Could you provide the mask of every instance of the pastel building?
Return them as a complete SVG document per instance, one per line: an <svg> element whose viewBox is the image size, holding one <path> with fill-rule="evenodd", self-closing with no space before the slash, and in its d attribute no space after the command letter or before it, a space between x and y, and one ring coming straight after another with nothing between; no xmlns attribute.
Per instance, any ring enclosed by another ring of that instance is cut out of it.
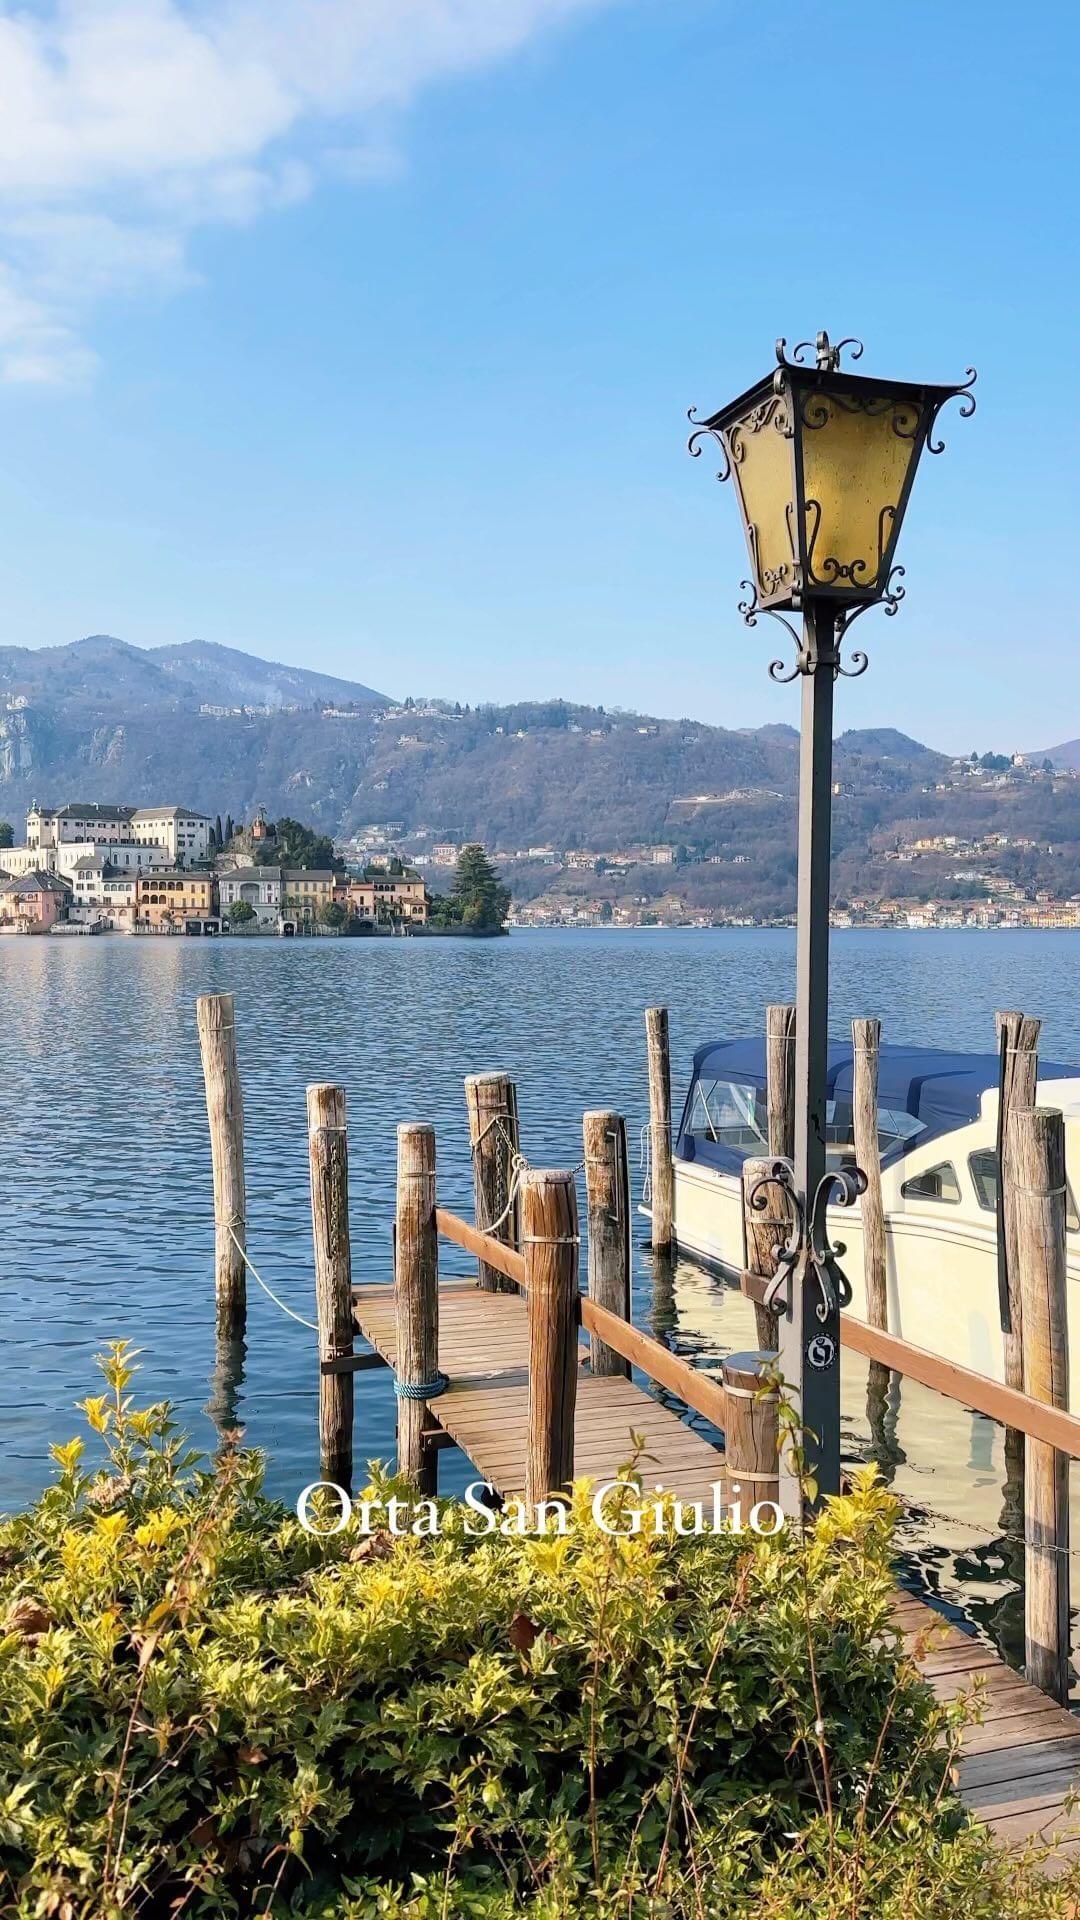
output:
<svg viewBox="0 0 1080 1920"><path fill-rule="evenodd" d="M320 909L332 903L337 876L330 870L287 870L281 870L281 908L283 919L310 921L318 917Z"/></svg>
<svg viewBox="0 0 1080 1920"><path fill-rule="evenodd" d="M219 927L216 902L216 877L212 872L177 869L142 873L136 877L136 922L141 929L156 931L217 931Z"/></svg>
<svg viewBox="0 0 1080 1920"><path fill-rule="evenodd" d="M31 932L47 932L65 916L70 893L68 886L53 875L39 870L8 879L0 888L0 924Z"/></svg>

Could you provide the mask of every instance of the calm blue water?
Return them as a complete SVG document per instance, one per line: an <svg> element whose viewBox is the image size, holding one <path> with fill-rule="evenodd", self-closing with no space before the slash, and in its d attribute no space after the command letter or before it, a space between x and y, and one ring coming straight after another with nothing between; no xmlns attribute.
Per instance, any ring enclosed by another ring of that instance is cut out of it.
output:
<svg viewBox="0 0 1080 1920"><path fill-rule="evenodd" d="M790 931L517 932L505 941L257 941L0 939L0 1086L3 1090L0 1287L6 1345L0 1387L0 1511L32 1497L49 1476L48 1444L77 1430L71 1404L95 1386L93 1356L110 1338L129 1337L143 1350L140 1392L173 1399L200 1445L214 1437L206 1410L214 1365L212 1193L194 1003L200 991L234 990L246 1113L250 1256L297 1313L313 1319L305 1109L306 1083L338 1079L348 1088L352 1239L356 1280L389 1279L395 1128L399 1119L431 1120L438 1130L440 1197L468 1211L472 1192L461 1080L469 1070L508 1068L518 1080L523 1146L533 1164L576 1164L583 1108L610 1104L626 1113L633 1139L648 1115L642 1011L650 1003L670 1006L676 1106L694 1048L706 1039L760 1030L765 1003L793 996L795 939ZM1044 1057L1080 1062L1080 936L1066 932L850 932L832 938L833 1026L844 1037L852 1015L880 1015L887 1040L991 1049L996 1007L1018 1006L1042 1016ZM912 1551L943 1589L961 1597L975 1591L978 1617L1013 1607L1008 1569L979 1543L999 1525L1001 1472L998 1437L991 1426L905 1385L895 1448L897 1484L909 1495L964 1517L944 1549L940 1523L913 1539ZM315 1337L287 1319L253 1286L237 1416L270 1460L270 1486L292 1499L317 1468ZM634 1312L684 1351L711 1354L753 1342L750 1312L738 1297L686 1264L660 1285L638 1245ZM387 1374L358 1376L358 1453L390 1454L395 1411ZM868 1444L856 1369L845 1397L850 1452ZM465 1478L464 1464L444 1454L441 1482L451 1490Z"/></svg>

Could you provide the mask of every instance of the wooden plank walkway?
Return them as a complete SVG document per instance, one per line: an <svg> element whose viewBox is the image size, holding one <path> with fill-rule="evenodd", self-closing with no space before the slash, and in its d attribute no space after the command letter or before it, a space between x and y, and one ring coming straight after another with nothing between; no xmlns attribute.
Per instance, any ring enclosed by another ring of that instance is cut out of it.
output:
<svg viewBox="0 0 1080 1920"><path fill-rule="evenodd" d="M972 1690L980 1677L985 1689L981 1722L966 1729L956 1785L965 1805L1005 1847L1055 1840L1055 1852L1045 1871L1062 1871L1080 1857L1080 1813L1067 1812L1066 1795L1080 1784L1080 1720L1042 1694L978 1640L962 1632L919 1598L900 1592L894 1618L937 1698L948 1700ZM503 1497L523 1492L528 1399L527 1304L519 1294L482 1292L473 1282L460 1281L439 1286L439 1359L452 1384L428 1409L433 1420ZM632 1432L643 1435L647 1446L638 1470L646 1484L658 1484L685 1499L711 1500L713 1484L724 1479L723 1453L637 1385L621 1377L597 1378L583 1370L578 1378L574 1466L576 1475L610 1480L633 1452ZM395 1361L395 1310L392 1284L353 1289L353 1313L358 1331L391 1367Z"/></svg>
<svg viewBox="0 0 1080 1920"><path fill-rule="evenodd" d="M524 1491L528 1395L527 1304L519 1294L485 1292L467 1281L442 1283L439 1288L439 1365L451 1381L448 1391L429 1404L430 1415L501 1495L506 1496ZM574 1475L609 1480L633 1453L632 1432L644 1436L646 1445L637 1471L648 1485L658 1482L681 1498L711 1501L714 1482L723 1481L723 1454L641 1388L621 1376L600 1378L582 1370L577 1383ZM353 1292L354 1318L359 1331L392 1367L395 1361L395 1315L393 1286L365 1286Z"/></svg>
<svg viewBox="0 0 1080 1920"><path fill-rule="evenodd" d="M1070 1813L1065 1804L1068 1794L1080 1785L1080 1719L1039 1691L976 1638L959 1630L922 1600L903 1591L898 1597L894 1616L924 1676L939 1699L948 1701L973 1691L980 1678L984 1688L980 1721L966 1728L957 1773L958 1792L966 1807L1006 1847L1054 1843L1054 1854L1043 1871L1060 1873L1080 1859L1080 1808Z"/></svg>

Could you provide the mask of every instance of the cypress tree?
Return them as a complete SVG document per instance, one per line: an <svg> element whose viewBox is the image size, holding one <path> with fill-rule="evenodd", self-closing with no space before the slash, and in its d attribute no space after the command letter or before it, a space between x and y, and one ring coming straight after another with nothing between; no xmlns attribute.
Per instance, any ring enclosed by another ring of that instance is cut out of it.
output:
<svg viewBox="0 0 1080 1920"><path fill-rule="evenodd" d="M503 926L510 908L510 892L499 880L497 873L481 845L473 843L463 847L458 859L453 886L453 897L463 925L480 930L489 930Z"/></svg>

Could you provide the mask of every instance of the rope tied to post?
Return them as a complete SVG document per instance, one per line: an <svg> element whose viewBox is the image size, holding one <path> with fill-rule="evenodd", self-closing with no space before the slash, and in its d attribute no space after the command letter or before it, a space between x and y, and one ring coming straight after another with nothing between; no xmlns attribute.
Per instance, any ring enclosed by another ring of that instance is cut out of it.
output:
<svg viewBox="0 0 1080 1920"><path fill-rule="evenodd" d="M248 1270L259 1286L279 1309L289 1317L307 1329L318 1333L320 1330L317 1324L305 1319L283 1302L258 1272L236 1234L231 1220L217 1223L223 1226L228 1233Z"/></svg>
<svg viewBox="0 0 1080 1920"><path fill-rule="evenodd" d="M402 1381L395 1374L393 1383L395 1395L399 1398L411 1401L425 1402L439 1397L449 1389L450 1382L447 1375L439 1371L430 1381L417 1383Z"/></svg>

